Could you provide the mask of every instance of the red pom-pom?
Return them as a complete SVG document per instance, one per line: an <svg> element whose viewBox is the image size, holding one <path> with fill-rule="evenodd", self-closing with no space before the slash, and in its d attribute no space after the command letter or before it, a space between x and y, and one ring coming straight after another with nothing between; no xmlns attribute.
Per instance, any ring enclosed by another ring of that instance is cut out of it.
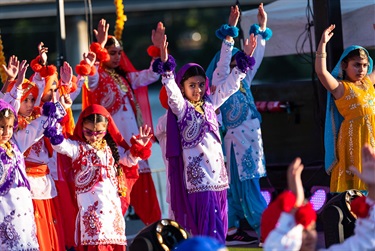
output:
<svg viewBox="0 0 375 251"><path fill-rule="evenodd" d="M304 228L307 228L311 223L316 221L317 216L310 202L307 203L299 208L298 209L295 214L295 219L297 224L300 224L304 226Z"/></svg>
<svg viewBox="0 0 375 251"><path fill-rule="evenodd" d="M96 53L103 48L101 46L98 42L95 42L90 45L90 50L95 53Z"/></svg>
<svg viewBox="0 0 375 251"><path fill-rule="evenodd" d="M151 45L147 48L147 52L149 56L154 57L160 57L161 53L159 48L153 45Z"/></svg>
<svg viewBox="0 0 375 251"><path fill-rule="evenodd" d="M130 149L131 154L135 157L139 157L144 160L149 158L151 154L151 148L152 144L150 140L147 145L143 146L136 142L134 138L130 138L132 139L130 140L132 145Z"/></svg>
<svg viewBox="0 0 375 251"><path fill-rule="evenodd" d="M102 62L106 62L110 60L110 57L106 49L101 47L101 45L99 43L95 42L90 45L90 50L94 52L95 53L98 60Z"/></svg>
<svg viewBox="0 0 375 251"><path fill-rule="evenodd" d="M289 212L294 208L296 200L296 196L290 191L285 191L278 196L277 199L279 206L280 209L285 212Z"/></svg>
<svg viewBox="0 0 375 251"><path fill-rule="evenodd" d="M54 65L50 65L48 66L42 67L42 68L39 72L41 77L47 78L45 77L51 76L57 72L57 70L55 66Z"/></svg>
<svg viewBox="0 0 375 251"><path fill-rule="evenodd" d="M77 64L75 68L77 74L81 75L82 76L86 76L90 74L91 72L91 68L89 64L88 64L83 60L79 63L81 64Z"/></svg>
<svg viewBox="0 0 375 251"><path fill-rule="evenodd" d="M40 58L39 54L36 58L31 61L30 65L33 71L36 72L40 72L43 67L39 62Z"/></svg>
<svg viewBox="0 0 375 251"><path fill-rule="evenodd" d="M371 206L366 203L366 197L364 196L359 196L361 197L356 197L351 203L351 211L360 218L364 218L368 217L370 207Z"/></svg>

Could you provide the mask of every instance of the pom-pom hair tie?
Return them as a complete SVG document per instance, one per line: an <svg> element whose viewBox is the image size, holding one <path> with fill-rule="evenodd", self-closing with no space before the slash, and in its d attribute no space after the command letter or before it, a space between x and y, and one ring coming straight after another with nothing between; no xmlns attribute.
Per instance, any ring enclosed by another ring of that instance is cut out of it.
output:
<svg viewBox="0 0 375 251"><path fill-rule="evenodd" d="M54 75L57 71L57 68L53 65L42 65L38 62L40 62L40 56L39 54L36 58L31 61L30 65L33 71L39 73L41 77L46 77Z"/></svg>
<svg viewBox="0 0 375 251"><path fill-rule="evenodd" d="M152 68L155 73L162 74L166 72L172 72L175 70L176 64L175 59L170 55L168 55L168 59L166 62L162 62L160 58L156 59L154 62L153 61Z"/></svg>
<svg viewBox="0 0 375 251"><path fill-rule="evenodd" d="M252 70L254 65L255 65L255 61L254 57L246 55L244 52L240 51L236 54L235 58L237 63L237 67L244 73L246 73L250 70Z"/></svg>
<svg viewBox="0 0 375 251"><path fill-rule="evenodd" d="M267 28L263 31L260 30L260 26L257 24L253 24L250 28L249 32L249 36L251 34L257 35L261 35L263 39L267 41L271 38L273 34L271 29Z"/></svg>
<svg viewBox="0 0 375 251"><path fill-rule="evenodd" d="M110 59L110 55L109 55L107 50L101 46L98 42L95 42L90 45L90 50L96 54L97 59L101 62L108 62Z"/></svg>
<svg viewBox="0 0 375 251"><path fill-rule="evenodd" d="M364 196L359 196L361 197L356 197L351 203L351 211L360 218L364 218L368 217L369 213L370 205L366 203L366 197Z"/></svg>
<svg viewBox="0 0 375 251"><path fill-rule="evenodd" d="M83 60L80 62L81 63L76 65L75 69L77 73L78 74L82 76L86 76L88 75L93 76L96 72L96 68L95 66L91 66L85 61Z"/></svg>
<svg viewBox="0 0 375 251"><path fill-rule="evenodd" d="M217 29L215 33L217 37L221 40L223 40L227 37L225 36L230 36L234 38L238 36L239 32L239 29L237 27L228 25L229 24L224 24L218 29Z"/></svg>

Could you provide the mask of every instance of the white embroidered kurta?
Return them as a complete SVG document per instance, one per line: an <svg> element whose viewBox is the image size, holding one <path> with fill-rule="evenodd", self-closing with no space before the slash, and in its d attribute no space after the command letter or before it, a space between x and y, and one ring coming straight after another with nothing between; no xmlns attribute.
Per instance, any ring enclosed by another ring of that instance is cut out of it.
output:
<svg viewBox="0 0 375 251"><path fill-rule="evenodd" d="M120 109L115 113L111 115L121 134L129 146L130 144L130 140L133 135L139 135L139 127L137 123L137 119L130 102L125 92L118 88L119 91L124 100L125 104L121 104ZM152 71L151 67L148 69L136 72L131 72L127 73L127 77L131 85L133 90L139 87L143 87L155 82L159 79L160 75ZM88 86L90 91L95 91L99 84L99 76L98 72L93 76L88 76ZM146 160L140 160L138 164L139 166L139 173L150 173L151 170ZM107 74L105 71L101 74ZM142 102L140 99L136 102Z"/></svg>
<svg viewBox="0 0 375 251"><path fill-rule="evenodd" d="M24 186L18 186L18 183L23 181L22 176L26 178L25 165L22 153L29 147L41 138L44 132L43 125L46 118L47 117L41 116L28 125L25 130L14 133L11 140L20 151L12 160L12 164L5 164L2 160L0 163L0 184L4 184L7 172L11 166L17 165L18 167L15 171L15 180L10 189L9 192L0 197L0 250L19 251L29 251L40 250L36 236L36 229L34 217L34 212L30 190Z"/></svg>
<svg viewBox="0 0 375 251"><path fill-rule="evenodd" d="M56 151L71 157L73 162L78 159L81 161L80 168L74 178L76 187L86 187L79 192L76 191L79 210L78 214L79 226L76 226L76 239L79 227L80 236L79 243L83 245L90 245L111 244L126 245L125 228L125 221L122 214L120 196L119 198L117 186L114 181L117 172L113 166L114 162L109 145L103 150L95 150L88 144L70 140L65 138L62 143L53 147ZM140 158L136 158L119 146L118 148L120 155L120 162L126 166L134 166ZM100 176L95 184L91 184L94 180L93 176L96 169L100 169ZM82 144L82 150L80 150L80 144ZM85 189L89 186L89 190Z"/></svg>
<svg viewBox="0 0 375 251"><path fill-rule="evenodd" d="M221 191L229 187L228 180L227 171L225 167L224 158L221 143L213 132L207 132L204 136L200 143L193 147L183 149L184 170L185 174L185 181L188 193L204 191ZM168 96L168 103L171 109L176 116L179 122L183 119L188 105L193 106L186 101L176 83L173 74L169 77L163 77L162 81L166 88ZM213 110L215 110L228 99L230 95L237 91L240 85L240 81L245 77L245 74L235 68L230 75L226 84L218 86L214 94L209 96L212 102ZM222 46L222 53L226 54L225 58L230 57L233 47L233 43L228 43Z"/></svg>

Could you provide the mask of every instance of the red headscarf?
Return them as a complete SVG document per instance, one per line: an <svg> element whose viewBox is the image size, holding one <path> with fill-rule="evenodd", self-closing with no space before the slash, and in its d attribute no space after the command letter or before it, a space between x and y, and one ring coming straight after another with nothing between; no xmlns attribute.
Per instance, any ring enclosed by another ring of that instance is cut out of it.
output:
<svg viewBox="0 0 375 251"><path fill-rule="evenodd" d="M86 142L86 140L83 134L83 119L93 114L99 114L107 118L108 122L107 132L109 133L117 145L122 147L126 150L130 149L129 148L128 144L126 142L123 138L112 118L110 114L103 106L97 104L93 104L89 106L83 111L82 111L79 117L73 134L72 139L77 141Z"/></svg>

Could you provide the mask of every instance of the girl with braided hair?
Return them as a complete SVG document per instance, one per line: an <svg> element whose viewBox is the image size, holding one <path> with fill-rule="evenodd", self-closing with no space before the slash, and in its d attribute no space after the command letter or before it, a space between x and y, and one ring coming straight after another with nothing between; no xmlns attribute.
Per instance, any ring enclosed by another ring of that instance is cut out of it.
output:
<svg viewBox="0 0 375 251"><path fill-rule="evenodd" d="M79 236L77 245L82 250L126 250L125 223L123 215L125 209L129 203L129 192L137 179L138 175L137 164L139 160L148 158L151 154L150 129L147 125L140 127L138 136L133 136L131 140L133 146L129 147L121 135L108 111L102 106L94 104L86 108L79 116L73 135L70 139L66 139L58 133L49 135L54 149L58 152L66 155L71 158L73 163L69 174L73 177L78 208L78 224L75 230L77 236Z"/></svg>

